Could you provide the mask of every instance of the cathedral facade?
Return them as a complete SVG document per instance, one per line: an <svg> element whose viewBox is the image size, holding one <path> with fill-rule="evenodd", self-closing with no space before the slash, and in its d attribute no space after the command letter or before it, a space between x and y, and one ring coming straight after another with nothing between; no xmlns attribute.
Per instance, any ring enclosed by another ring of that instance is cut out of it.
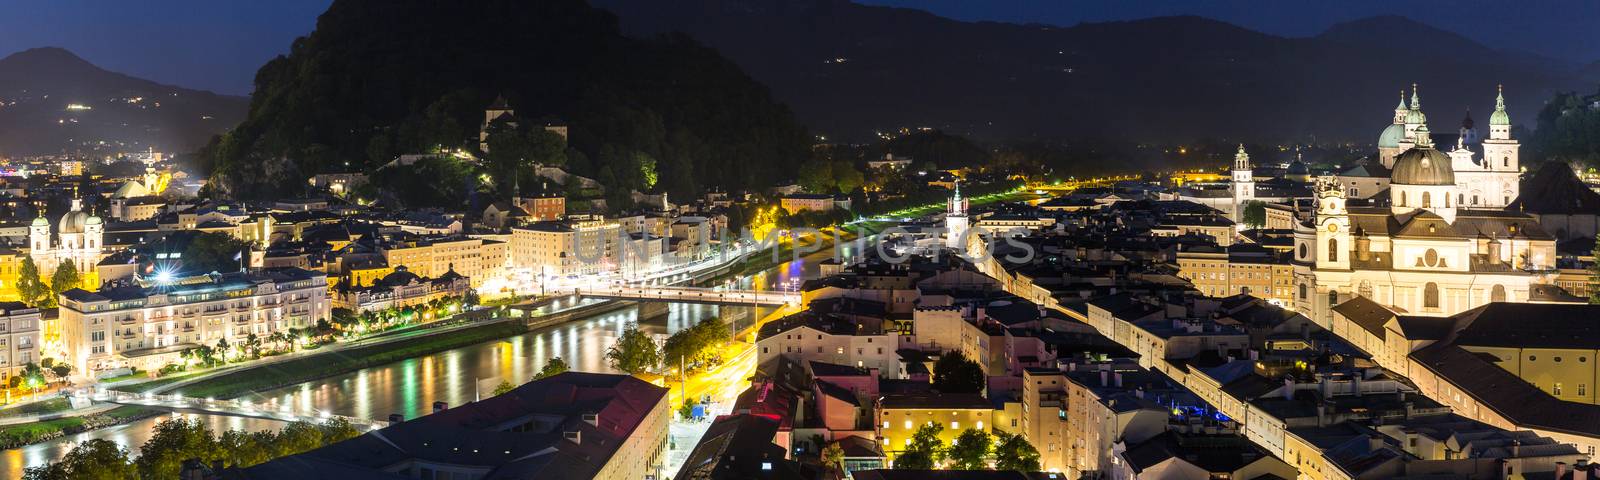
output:
<svg viewBox="0 0 1600 480"><path fill-rule="evenodd" d="M1411 104L1396 109L1395 122L1385 129L1379 141L1379 159L1388 175L1388 193L1353 205L1342 180L1324 179L1317 183L1315 218L1295 228L1295 308L1327 327L1331 307L1360 295L1405 315L1448 316L1492 302L1555 302L1571 300L1553 287L1556 256L1555 239L1543 230L1535 217L1503 208L1516 198L1518 181L1517 142L1510 138L1510 124L1502 99L1497 100L1489 137L1472 147L1466 127L1452 145L1435 145L1417 96L1414 92Z"/></svg>
<svg viewBox="0 0 1600 480"><path fill-rule="evenodd" d="M64 214L56 225L56 234L53 242L50 222L43 216L35 219L29 227L29 254L46 280L62 263L71 263L81 275L83 288L93 290L99 286L96 267L103 256L104 223L101 219L82 210L81 201L74 198L70 212Z"/></svg>

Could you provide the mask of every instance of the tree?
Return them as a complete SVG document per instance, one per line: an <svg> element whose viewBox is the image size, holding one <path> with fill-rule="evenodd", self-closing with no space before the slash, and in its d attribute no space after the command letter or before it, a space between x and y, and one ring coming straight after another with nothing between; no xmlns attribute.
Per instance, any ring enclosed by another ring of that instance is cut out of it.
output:
<svg viewBox="0 0 1600 480"><path fill-rule="evenodd" d="M128 452L115 442L102 439L93 439L81 443L72 448L63 458L51 464L27 469L22 478L26 480L136 480L140 478L138 469L130 462Z"/></svg>
<svg viewBox="0 0 1600 480"><path fill-rule="evenodd" d="M222 459L224 455L208 427L198 420L184 420L180 419L163 421L155 427L155 432L143 446L139 458L134 462L141 477L148 479L169 478L177 478L183 462L188 459L197 459L208 464L212 461Z"/></svg>
<svg viewBox="0 0 1600 480"><path fill-rule="evenodd" d="M822 449L820 456L824 467L836 473L841 473L845 470L843 464L844 454L840 442L832 442Z"/></svg>
<svg viewBox="0 0 1600 480"><path fill-rule="evenodd" d="M251 356L253 358L259 358L262 343L262 339L255 333L248 333L242 346Z"/></svg>
<svg viewBox="0 0 1600 480"><path fill-rule="evenodd" d="M52 298L65 291L80 287L82 279L73 262L66 261L59 264L53 274L50 286L50 292Z"/></svg>
<svg viewBox="0 0 1600 480"><path fill-rule="evenodd" d="M502 381L492 390L492 395L497 396L507 393L515 389L517 386L508 381Z"/></svg>
<svg viewBox="0 0 1600 480"><path fill-rule="evenodd" d="M1265 225L1266 219L1266 203L1259 200L1248 200L1241 206L1242 210L1241 219L1243 223L1252 228L1261 228Z"/></svg>
<svg viewBox="0 0 1600 480"><path fill-rule="evenodd" d="M607 351L606 357L613 368L631 374L637 374L646 372L657 365L660 360L660 354L654 341L650 339L648 335L639 329L636 323L629 323L623 333Z"/></svg>
<svg viewBox="0 0 1600 480"><path fill-rule="evenodd" d="M58 364L49 368L49 370L54 377L61 380L66 380L72 370L72 366L65 364Z"/></svg>
<svg viewBox="0 0 1600 480"><path fill-rule="evenodd" d="M541 369L534 377L533 380L538 380L546 378L568 371L571 367L560 357L552 357Z"/></svg>
<svg viewBox="0 0 1600 480"><path fill-rule="evenodd" d="M38 266L30 256L23 256L23 260L19 270L16 288L21 299L24 303L37 306L42 299L47 296L49 287L44 284Z"/></svg>
<svg viewBox="0 0 1600 480"><path fill-rule="evenodd" d="M972 429L965 429L956 439L948 449L948 457L952 460L954 469L963 470L981 470L989 468L986 461L993 440L990 435L984 431Z"/></svg>
<svg viewBox="0 0 1600 480"><path fill-rule="evenodd" d="M226 338L219 338L215 348L220 357L221 363L226 363L228 360L228 353L230 350L230 345Z"/></svg>
<svg viewBox="0 0 1600 480"><path fill-rule="evenodd" d="M968 359L960 351L952 351L942 354L935 364L933 383L935 388L944 393L976 393L981 391L985 388L986 376L983 367L975 362Z"/></svg>
<svg viewBox="0 0 1600 480"><path fill-rule="evenodd" d="M994 447L994 453L996 460L995 469L1003 471L1036 472L1040 470L1039 453L1021 434L1013 434L997 430L996 433L997 441Z"/></svg>
<svg viewBox="0 0 1600 480"><path fill-rule="evenodd" d="M201 273L212 272L233 272L240 271L242 258L251 247L249 242L235 238L231 234L216 232L198 232L185 248L181 255L182 263L180 267L181 272Z"/></svg>
<svg viewBox="0 0 1600 480"><path fill-rule="evenodd" d="M29 388L36 391L46 384L46 380L44 370L37 363L30 362L24 365L23 370L20 376L23 380L25 385Z"/></svg>
<svg viewBox="0 0 1600 480"><path fill-rule="evenodd" d="M937 436L944 429L940 423L930 422L919 427L914 433L910 443L902 453L897 456L894 461L894 469L926 470L932 469L943 461L944 451L942 443Z"/></svg>

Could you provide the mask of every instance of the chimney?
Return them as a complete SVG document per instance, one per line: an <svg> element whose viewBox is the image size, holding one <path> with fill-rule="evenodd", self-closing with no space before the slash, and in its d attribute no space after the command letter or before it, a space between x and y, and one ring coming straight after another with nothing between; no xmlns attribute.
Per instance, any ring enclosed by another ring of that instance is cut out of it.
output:
<svg viewBox="0 0 1600 480"><path fill-rule="evenodd" d="M1100 384L1102 387L1107 386L1108 382L1108 372L1105 370L1100 370Z"/></svg>
<svg viewBox="0 0 1600 480"><path fill-rule="evenodd" d="M1556 462L1555 467L1554 476L1555 480L1562 480L1567 473L1568 465L1564 462Z"/></svg>
<svg viewBox="0 0 1600 480"><path fill-rule="evenodd" d="M432 404L433 409L433 413L442 412L448 408L448 403L443 401L437 401Z"/></svg>
<svg viewBox="0 0 1600 480"><path fill-rule="evenodd" d="M1374 434L1369 436L1369 450L1376 451L1384 448L1385 443L1381 435Z"/></svg>
<svg viewBox="0 0 1600 480"><path fill-rule="evenodd" d="M1123 374L1119 372L1114 374L1114 382L1115 386L1119 388L1123 387Z"/></svg>
<svg viewBox="0 0 1600 480"><path fill-rule="evenodd" d="M1488 244L1488 260L1491 265L1499 265L1501 262L1501 244L1497 239L1491 238Z"/></svg>
<svg viewBox="0 0 1600 480"><path fill-rule="evenodd" d="M1520 458L1520 440L1516 440L1514 439L1511 444L1511 454L1512 458Z"/></svg>
<svg viewBox="0 0 1600 480"><path fill-rule="evenodd" d="M1370 244L1370 240L1366 235L1362 235L1356 238L1355 242L1357 250L1357 258L1362 261L1369 261L1371 257Z"/></svg>

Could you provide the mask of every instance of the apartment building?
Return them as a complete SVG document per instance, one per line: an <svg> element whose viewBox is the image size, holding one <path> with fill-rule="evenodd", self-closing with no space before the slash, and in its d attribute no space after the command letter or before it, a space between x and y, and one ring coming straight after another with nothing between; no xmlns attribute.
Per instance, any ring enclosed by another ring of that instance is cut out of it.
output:
<svg viewBox="0 0 1600 480"><path fill-rule="evenodd" d="M29 307L20 302L0 302L0 385L8 385L7 381L13 376L20 374L26 364L40 361L43 357L42 316L40 308Z"/></svg>

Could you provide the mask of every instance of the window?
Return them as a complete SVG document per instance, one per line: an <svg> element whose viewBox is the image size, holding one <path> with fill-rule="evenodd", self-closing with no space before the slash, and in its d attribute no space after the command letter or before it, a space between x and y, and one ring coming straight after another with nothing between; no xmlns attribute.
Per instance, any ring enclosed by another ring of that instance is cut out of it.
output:
<svg viewBox="0 0 1600 480"><path fill-rule="evenodd" d="M1401 191L1400 202L1400 206L1407 206L1408 203L1407 198L1407 192L1403 191Z"/></svg>
<svg viewBox="0 0 1600 480"><path fill-rule="evenodd" d="M1331 238L1328 241L1328 262L1338 262L1338 244L1337 239Z"/></svg>
<svg viewBox="0 0 1600 480"><path fill-rule="evenodd" d="M1553 395L1558 396L1562 395L1562 385L1559 381L1553 384Z"/></svg>
<svg viewBox="0 0 1600 480"><path fill-rule="evenodd" d="M1528 361L1531 362L1536 361L1537 359L1537 357L1533 355L1531 355L1528 357Z"/></svg>
<svg viewBox="0 0 1600 480"><path fill-rule="evenodd" d="M1458 205L1464 203L1465 203L1465 199L1464 194L1458 194L1458 199L1457 203Z"/></svg>
<svg viewBox="0 0 1600 480"><path fill-rule="evenodd" d="M1490 299L1491 302L1506 302L1506 291L1503 285L1496 284L1491 290Z"/></svg>
<svg viewBox="0 0 1600 480"><path fill-rule="evenodd" d="M959 430L960 426L959 421L952 421L951 424L951 430Z"/></svg>
<svg viewBox="0 0 1600 480"><path fill-rule="evenodd" d="M1305 284L1301 284L1297 287L1299 287L1299 297L1302 299L1308 299L1308 289Z"/></svg>
<svg viewBox="0 0 1600 480"><path fill-rule="evenodd" d="M1577 387L1577 395L1582 396L1587 396L1587 391L1586 384L1579 383Z"/></svg>
<svg viewBox="0 0 1600 480"><path fill-rule="evenodd" d="M1424 292L1424 308L1430 308L1435 309L1439 308L1439 292L1437 284L1430 282L1425 285Z"/></svg>
<svg viewBox="0 0 1600 480"><path fill-rule="evenodd" d="M984 422L980 420L976 422L976 429L982 431L984 427ZM1580 385L1580 393L1582 387Z"/></svg>
<svg viewBox="0 0 1600 480"><path fill-rule="evenodd" d="M1422 208L1431 208L1431 196L1430 192L1424 191L1422 194Z"/></svg>

